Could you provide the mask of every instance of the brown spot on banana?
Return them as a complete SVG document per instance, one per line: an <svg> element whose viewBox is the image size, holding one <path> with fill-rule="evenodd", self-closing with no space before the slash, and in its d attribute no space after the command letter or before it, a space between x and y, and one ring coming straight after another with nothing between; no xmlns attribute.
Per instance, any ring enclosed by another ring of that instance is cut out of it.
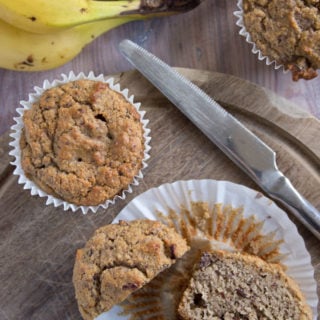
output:
<svg viewBox="0 0 320 320"><path fill-rule="evenodd" d="M31 54L27 57L26 61L30 64L33 64L34 60L33 55Z"/></svg>
<svg viewBox="0 0 320 320"><path fill-rule="evenodd" d="M29 17L27 18L29 19L33 22L34 22L38 19L34 16Z"/></svg>
<svg viewBox="0 0 320 320"><path fill-rule="evenodd" d="M32 54L30 54L24 61L16 63L14 66L15 69L21 69L19 70L25 69L26 66L30 67L34 66L34 59Z"/></svg>

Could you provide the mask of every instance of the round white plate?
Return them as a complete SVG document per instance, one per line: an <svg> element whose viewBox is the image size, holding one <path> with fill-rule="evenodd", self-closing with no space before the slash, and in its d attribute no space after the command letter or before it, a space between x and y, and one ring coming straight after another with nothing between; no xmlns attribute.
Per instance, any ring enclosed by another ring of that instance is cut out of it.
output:
<svg viewBox="0 0 320 320"><path fill-rule="evenodd" d="M218 203L225 205L229 205L235 208L243 208L242 214L244 218L255 216L256 220L262 222L261 234L272 234L275 241L282 240L279 245L279 249L281 256L281 263L287 267L286 273L297 282L313 312L313 318L317 320L317 306L318 302L316 282L314 278L314 270L311 264L311 258L305 246L304 240L299 234L296 227L288 217L286 213L282 210L271 200L260 193L247 187L226 181L204 180L188 180L164 184L158 187L150 189L133 199L119 214L112 223L116 223L120 220L148 219L155 220L159 219L159 211L164 215L168 214L169 210L179 213L182 206L191 210L191 202L207 202L211 210ZM130 316L120 314L122 310L121 306L116 306L108 312L102 314L96 319L103 320L115 320L130 319Z"/></svg>

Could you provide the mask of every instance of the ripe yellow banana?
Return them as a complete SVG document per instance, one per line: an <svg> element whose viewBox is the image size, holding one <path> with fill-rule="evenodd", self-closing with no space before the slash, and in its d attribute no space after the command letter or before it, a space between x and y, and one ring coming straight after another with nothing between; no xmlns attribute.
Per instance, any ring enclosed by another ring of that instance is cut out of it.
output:
<svg viewBox="0 0 320 320"><path fill-rule="evenodd" d="M24 71L39 71L51 69L62 65L71 60L80 53L83 47L105 32L127 22L152 17L173 14L190 10L197 6L203 0L125 0L66 0L62 1L52 0L0 0L0 25L0 41L1 45L0 56L0 68Z"/></svg>
<svg viewBox="0 0 320 320"><path fill-rule="evenodd" d="M47 33L69 28L81 24L104 19L113 19L117 17L123 18L128 17L135 19L141 18L145 16L157 15L184 12L190 10L199 5L202 0L62 0L0 0L0 19L21 29L36 33Z"/></svg>
<svg viewBox="0 0 320 320"><path fill-rule="evenodd" d="M1 45L0 56L0 68L23 71L39 71L51 69L62 65L71 60L81 52L82 48L103 33L131 20L127 18L123 19L112 19L99 21L81 25L58 32L45 34L35 34L15 27L7 23L0 19L0 41Z"/></svg>

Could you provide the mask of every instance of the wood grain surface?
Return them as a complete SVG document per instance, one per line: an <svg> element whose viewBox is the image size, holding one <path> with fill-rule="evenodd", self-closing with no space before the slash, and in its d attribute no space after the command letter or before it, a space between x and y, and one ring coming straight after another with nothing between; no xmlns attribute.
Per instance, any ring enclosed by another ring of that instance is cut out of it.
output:
<svg viewBox="0 0 320 320"><path fill-rule="evenodd" d="M264 61L259 61L257 56L251 53L252 46L245 42L245 38L239 35L239 28L236 24L236 18L232 13L237 10L237 0L204 0L199 6L190 12L169 17L156 18L144 21L131 22L108 32L91 43L72 61L56 69L40 72L27 73L0 69L0 134L4 133L13 123L13 117L20 100L25 100L34 86L41 85L45 79L52 80L72 70L77 73L82 71L87 73L92 70L97 74L102 73L106 75L119 73L132 69L132 66L119 54L118 45L121 40L128 38L149 50L174 67L183 67L225 73L239 77L265 87L295 103L298 109L305 110L320 119L320 77L309 81L292 82L290 73L284 74L282 69L275 70L272 66L267 66Z"/></svg>
<svg viewBox="0 0 320 320"><path fill-rule="evenodd" d="M127 87L130 93L135 95L135 101L140 101L148 119L151 132L151 156L142 181L125 200L119 201L109 209L83 215L80 211L75 213L51 206L46 206L45 199L30 195L30 192L17 183L17 177L12 175L13 168L10 164L10 160L8 143L10 139L7 132L0 137L0 231L1 235L0 250L0 319L7 320L32 319L36 320L71 319L81 319L76 304L71 278L76 249L83 246L86 241L97 227L109 223L130 200L147 189L169 182L180 180L206 178L220 180L227 180L259 190L257 186L245 175L159 92L137 72L133 71L115 75L122 88ZM320 147L319 143L320 121L300 109L288 101L263 88L238 78L223 74L187 69L177 69L202 88L277 151L279 168L289 177L300 192L320 210ZM315 278L320 284L320 242L289 213L289 217L296 223L310 253L315 271Z"/></svg>

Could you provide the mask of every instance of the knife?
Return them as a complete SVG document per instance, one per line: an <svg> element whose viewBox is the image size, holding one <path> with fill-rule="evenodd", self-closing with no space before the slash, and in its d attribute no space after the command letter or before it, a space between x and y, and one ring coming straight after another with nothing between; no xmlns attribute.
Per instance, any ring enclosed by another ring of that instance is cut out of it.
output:
<svg viewBox="0 0 320 320"><path fill-rule="evenodd" d="M299 219L316 237L320 240L320 212L310 203L295 189L290 181L278 168L276 162L276 153L259 138L243 125L234 117L223 109L220 105L198 87L151 53L129 40L123 40L119 46L120 51L129 62L139 71L156 87L215 144L249 176L272 198L279 201Z"/></svg>

